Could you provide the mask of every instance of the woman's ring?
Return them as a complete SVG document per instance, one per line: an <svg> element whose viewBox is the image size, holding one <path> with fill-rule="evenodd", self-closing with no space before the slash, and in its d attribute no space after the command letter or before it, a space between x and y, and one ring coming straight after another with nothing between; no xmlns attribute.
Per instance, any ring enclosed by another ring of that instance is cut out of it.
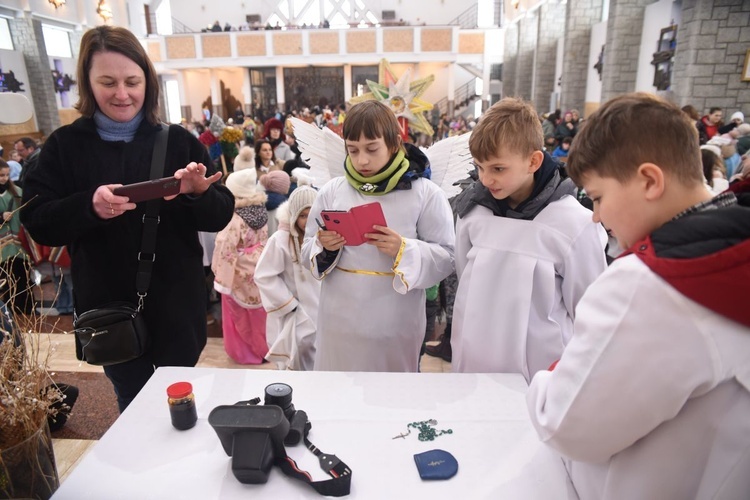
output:
<svg viewBox="0 0 750 500"><path fill-rule="evenodd" d="M114 215L115 215L115 212L113 208L111 208L111 214Z"/></svg>

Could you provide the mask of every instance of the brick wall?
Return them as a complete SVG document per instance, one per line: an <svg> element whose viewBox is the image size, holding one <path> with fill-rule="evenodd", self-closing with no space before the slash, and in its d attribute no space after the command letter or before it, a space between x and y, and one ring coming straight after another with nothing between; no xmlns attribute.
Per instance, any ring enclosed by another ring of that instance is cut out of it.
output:
<svg viewBox="0 0 750 500"><path fill-rule="evenodd" d="M528 100L532 99L534 59L537 42L538 29L539 21L538 22L539 8L527 14L519 23L519 45L516 76L516 86L515 84L516 95Z"/></svg>
<svg viewBox="0 0 750 500"><path fill-rule="evenodd" d="M27 72L29 77L29 87L31 91L39 130L46 136L60 126L60 122L49 61L44 43L41 22L31 18L29 13L24 17L18 17L9 20L10 31L17 48L23 53Z"/></svg>
<svg viewBox="0 0 750 500"><path fill-rule="evenodd" d="M737 110L741 110L750 117L750 82L742 82L741 77L746 53L750 46L750 0L682 0L682 24L678 29L672 84L674 99L680 105L692 104L702 113L706 113L709 107L718 106L724 108L727 117Z"/></svg>
<svg viewBox="0 0 750 500"><path fill-rule="evenodd" d="M519 23L514 23L507 26L505 32L503 68L503 96L512 96L516 95L516 83L517 65L519 42Z"/></svg>
<svg viewBox="0 0 750 500"><path fill-rule="evenodd" d="M568 0L567 5L566 24L561 93L561 109L584 109L587 80L589 51L590 47L590 35L592 26L601 21L602 11L602 0Z"/></svg>
<svg viewBox="0 0 750 500"><path fill-rule="evenodd" d="M535 89L533 98L535 106L539 112L549 111L550 96L555 90L555 70L557 50L557 40L564 37L566 12L567 4L548 2L540 7L537 53L535 65Z"/></svg>

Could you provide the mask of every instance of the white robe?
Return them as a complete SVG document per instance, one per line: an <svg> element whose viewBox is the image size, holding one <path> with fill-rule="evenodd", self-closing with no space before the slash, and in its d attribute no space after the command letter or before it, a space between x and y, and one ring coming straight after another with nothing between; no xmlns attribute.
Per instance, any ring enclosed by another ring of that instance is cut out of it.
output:
<svg viewBox="0 0 750 500"><path fill-rule="evenodd" d="M316 278L323 279L318 320L315 370L416 372L426 323L425 308L425 289L438 283L452 272L455 237L450 206L443 191L431 181L424 179L413 180L411 190L397 190L381 196L365 196L350 186L343 176L331 180L322 188L309 214L302 259L309 263ZM323 272L318 269L316 257L323 249L316 236L318 227L315 221L322 209L347 210L351 207L376 201L381 203L388 226L398 232L405 240L402 254L396 260L380 252L373 245L346 246L340 251L333 265ZM381 273L377 275L341 270Z"/></svg>
<svg viewBox="0 0 750 500"><path fill-rule="evenodd" d="M559 358L572 333L575 306L586 289L606 267L604 248L608 239L602 226L591 221L592 213L570 195L547 205L533 220L522 220L496 216L487 208L478 205L457 222L456 265L459 282L454 307L452 345L452 369L456 372L494 372L521 373L528 381L538 370L545 369Z"/></svg>
<svg viewBox="0 0 750 500"><path fill-rule="evenodd" d="M312 277L308 269L298 262L293 262L290 244L290 232L286 229L279 229L268 240L256 268L255 281L259 289L263 306L267 313L266 334L269 350L266 359L276 363L280 369L312 370L314 365L316 328L320 290L320 282Z"/></svg>
<svg viewBox="0 0 750 500"><path fill-rule="evenodd" d="M750 495L750 329L691 301L650 270L640 259L632 255L617 260L587 291L578 306L574 334L554 372L541 371L533 378L527 397L531 419L541 439L571 460L566 464L581 499L747 499Z"/></svg>

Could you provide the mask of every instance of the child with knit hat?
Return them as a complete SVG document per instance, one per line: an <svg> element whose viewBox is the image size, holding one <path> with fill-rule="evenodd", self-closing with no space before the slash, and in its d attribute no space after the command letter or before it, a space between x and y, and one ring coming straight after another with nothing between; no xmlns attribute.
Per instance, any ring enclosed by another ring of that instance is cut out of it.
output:
<svg viewBox="0 0 750 500"><path fill-rule="evenodd" d="M315 342L320 282L313 277L301 261L300 256L309 211L317 196L317 190L307 186L301 186L291 194L288 201L277 209L278 229L269 239L256 267L255 280L260 292L263 306L268 313L266 325L267 342L270 347L266 360L276 362L280 369L312 370L315 356Z"/></svg>
<svg viewBox="0 0 750 500"><path fill-rule="evenodd" d="M267 228L266 195L256 187L257 175L254 168L233 172L226 180L226 186L235 197L235 211L229 224L217 234L212 262L212 269L215 275L214 288L221 294L223 335L225 350L234 361L241 364L261 364L268 350L266 339L266 313L262 306L259 292L254 277L259 258L268 239Z"/></svg>
<svg viewBox="0 0 750 500"><path fill-rule="evenodd" d="M266 192L267 198L265 206L268 212L268 236L273 235L277 229L276 209L287 200L291 184L291 180L288 174L282 170L275 170L267 173L260 178L260 183Z"/></svg>
<svg viewBox="0 0 750 500"><path fill-rule="evenodd" d="M277 159L285 161L294 159L295 156L290 147L286 142L286 137L283 131L284 125L278 118L270 118L265 122L263 138L268 140L271 144L274 150L275 155Z"/></svg>

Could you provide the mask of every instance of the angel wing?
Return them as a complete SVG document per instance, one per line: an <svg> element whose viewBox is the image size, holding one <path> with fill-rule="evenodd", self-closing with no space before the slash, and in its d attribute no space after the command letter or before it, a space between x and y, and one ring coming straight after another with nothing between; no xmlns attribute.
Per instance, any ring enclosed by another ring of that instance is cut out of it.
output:
<svg viewBox="0 0 750 500"><path fill-rule="evenodd" d="M469 150L469 140L471 132L441 140L429 148L423 151L429 159L432 172L432 180L441 187L449 199L461 192L461 187L457 183L467 178L474 167L471 154Z"/></svg>
<svg viewBox="0 0 750 500"><path fill-rule="evenodd" d="M344 163L346 156L345 144L342 138L326 127L321 129L300 119L292 117L290 118L295 136L304 161L310 165L309 174L314 178L316 187L321 187L330 179L344 175Z"/></svg>

